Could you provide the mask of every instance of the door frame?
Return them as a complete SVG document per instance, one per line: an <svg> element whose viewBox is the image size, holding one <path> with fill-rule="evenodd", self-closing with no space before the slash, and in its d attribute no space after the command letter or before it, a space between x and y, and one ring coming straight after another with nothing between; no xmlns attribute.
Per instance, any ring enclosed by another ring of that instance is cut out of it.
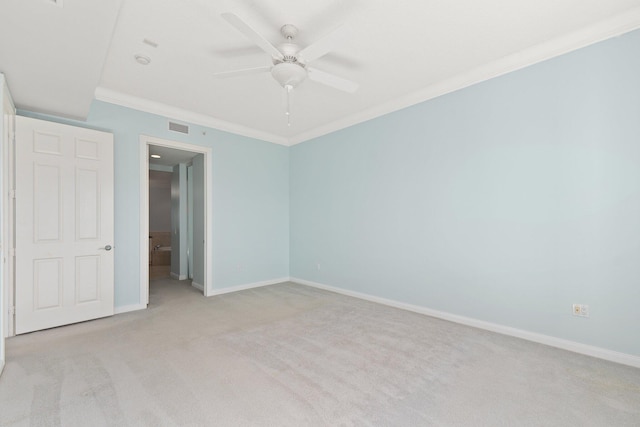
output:
<svg viewBox="0 0 640 427"><path fill-rule="evenodd" d="M204 226L205 236L204 256L205 262L204 281L203 285L205 297L213 295L213 264L212 260L213 248L212 234L213 226L213 213L211 192L213 188L212 159L212 148L203 146L169 140L141 134L139 139L140 169L140 292L140 304L145 307L149 304L149 245L148 241L149 229L149 145L161 146L203 154L204 158L204 188L205 222Z"/></svg>
<svg viewBox="0 0 640 427"><path fill-rule="evenodd" d="M0 229L0 248L2 267L2 275L0 279L0 375L2 372L6 361L5 346L5 337L15 336L14 321L14 305L13 301L14 295L14 270L13 265L15 245L13 235L14 222L13 207L14 203L13 192L15 185L13 172L14 168L13 156L15 140L15 118L16 112L15 105L8 88L4 74L0 73L0 111L1 115L0 132L0 190L1 194Z"/></svg>

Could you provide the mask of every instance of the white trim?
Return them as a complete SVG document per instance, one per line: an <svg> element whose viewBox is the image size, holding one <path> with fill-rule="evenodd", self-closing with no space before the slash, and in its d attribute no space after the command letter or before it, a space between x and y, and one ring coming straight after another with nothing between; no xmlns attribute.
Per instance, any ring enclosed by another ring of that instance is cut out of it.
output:
<svg viewBox="0 0 640 427"><path fill-rule="evenodd" d="M298 278L292 277L289 279L295 283L325 290L381 304L449 321L518 338L602 359L622 364L640 368L640 357L631 354L627 354L546 335L523 330L467 317L431 309L424 307L353 291Z"/></svg>
<svg viewBox="0 0 640 427"><path fill-rule="evenodd" d="M541 62L587 46L625 33L640 28L640 7L549 41L544 42L473 69L425 88L383 104L375 106L344 118L296 135L289 140L289 145L293 145L391 113L461 89Z"/></svg>
<svg viewBox="0 0 640 427"><path fill-rule="evenodd" d="M94 94L95 99L106 102L158 115L175 120L183 121L189 123L208 127L281 145L288 145L287 138L241 125L229 122L206 115L186 110L176 107L129 95L106 88L102 87L97 87Z"/></svg>
<svg viewBox="0 0 640 427"><path fill-rule="evenodd" d="M140 304L146 306L149 302L149 221L149 185L148 160L149 154L148 145L141 135L139 148L140 170L139 169L140 191L139 198L140 204L139 208L140 216L140 267L139 300Z"/></svg>
<svg viewBox="0 0 640 427"><path fill-rule="evenodd" d="M117 307L114 308L114 314L120 314L135 311L147 309L147 304L131 304L133 305L128 305Z"/></svg>
<svg viewBox="0 0 640 427"><path fill-rule="evenodd" d="M163 139L146 135L140 135L139 141L140 195L140 302L148 305L149 297L149 277L148 273L149 253L148 237L149 233L149 206L148 195L149 177L148 170L149 166L148 145L155 145L204 154L204 184L205 206L204 227L205 243L204 254L205 266L203 290L206 297L213 291L214 283L212 253L213 255L213 197L212 193L213 187L213 149L209 147ZM188 277L177 276L178 280L183 280Z"/></svg>
<svg viewBox="0 0 640 427"><path fill-rule="evenodd" d="M185 280L187 279L187 275L180 275L173 272L170 272L170 277L176 280ZM204 287L201 289L204 290Z"/></svg>
<svg viewBox="0 0 640 427"><path fill-rule="evenodd" d="M14 251L15 247L14 235L13 231L15 227L14 208L15 200L10 196L15 187L15 163L14 158L15 144L15 121L16 111L15 104L8 87L6 76L0 71L1 94L0 101L0 111L4 112L0 118L2 122L0 135L2 164L0 166L0 191L2 199L2 212L0 212L0 241L2 245L1 253L3 258L2 276L0 280L0 316L2 317L0 331L0 357L4 365L6 348L4 338L15 336L15 328L13 304L15 291ZM8 102L10 110L5 112L4 107L5 98ZM7 130L10 141L4 141L4 134ZM6 124L5 118L11 122ZM4 130L5 125L10 127Z"/></svg>
<svg viewBox="0 0 640 427"><path fill-rule="evenodd" d="M193 281L191 282L191 286L192 286L197 289L203 292L204 292L204 287L203 285Z"/></svg>
<svg viewBox="0 0 640 427"><path fill-rule="evenodd" d="M565 35L536 45L481 66L412 93L334 121L327 124L293 136L289 138L218 119L202 114L192 112L175 107L128 95L102 87L96 88L95 99L163 116L168 117L282 145L293 145L352 126L455 91L564 54L587 46L640 28L640 6L628 11Z"/></svg>
<svg viewBox="0 0 640 427"><path fill-rule="evenodd" d="M290 277L284 277L280 278L274 279L269 280L234 286L218 289L213 290L213 293L209 296L219 295L236 292L254 288L263 287L290 281Z"/></svg>

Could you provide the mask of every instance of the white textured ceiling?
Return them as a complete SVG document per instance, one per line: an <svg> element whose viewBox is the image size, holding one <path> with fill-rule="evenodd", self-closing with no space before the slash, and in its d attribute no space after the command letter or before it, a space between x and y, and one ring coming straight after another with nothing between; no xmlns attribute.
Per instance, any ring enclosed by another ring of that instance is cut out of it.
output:
<svg viewBox="0 0 640 427"><path fill-rule="evenodd" d="M4 73L15 102L18 108L82 119L86 118L96 89L100 82L104 62L107 55L122 0L0 0L0 72Z"/></svg>
<svg viewBox="0 0 640 427"><path fill-rule="evenodd" d="M78 115L78 110L87 109L86 87L97 87L96 98L287 145L311 138L586 45L640 27L640 0L321 0L123 0L116 22L113 11L120 1L64 0L64 7L52 11L51 0L2 0L0 7L0 70L5 72L18 107L67 115ZM296 42L305 47L342 23L344 37L333 52L313 62L313 66L359 83L360 87L353 95L307 80L295 90L291 128L286 125L283 90L268 73L220 80L211 76L217 72L271 64L268 56L219 16L225 12L235 13L276 45L282 41L278 28L288 22L300 29ZM49 16L62 33L40 34L32 22L46 21ZM73 95L53 102L48 84ZM151 63L144 67L133 59L138 52L151 58ZM103 36L115 21L115 27L109 45ZM106 57L98 81L93 67ZM91 71L82 66L89 57L93 58ZM145 43L144 39L157 43L157 48Z"/></svg>

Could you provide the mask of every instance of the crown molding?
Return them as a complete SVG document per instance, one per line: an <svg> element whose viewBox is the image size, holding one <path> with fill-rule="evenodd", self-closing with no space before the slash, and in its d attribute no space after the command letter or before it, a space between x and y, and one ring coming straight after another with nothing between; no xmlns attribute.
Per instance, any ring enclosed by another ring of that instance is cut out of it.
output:
<svg viewBox="0 0 640 427"><path fill-rule="evenodd" d="M438 97L544 61L596 43L640 28L640 6L618 15L560 37L539 44L460 74L422 89L373 107L288 138L175 107L126 94L102 87L96 88L95 99L190 123L209 127L232 133L281 145L291 146L421 103Z"/></svg>
<svg viewBox="0 0 640 427"><path fill-rule="evenodd" d="M584 28L515 53L409 94L311 130L307 132L300 133L289 139L289 145L293 145L337 131L429 100L470 86L535 64L640 28L640 6L626 12Z"/></svg>
<svg viewBox="0 0 640 427"><path fill-rule="evenodd" d="M289 140L284 137L261 131L215 118L207 115L193 112L165 104L126 94L103 87L99 86L95 91L94 97L98 100L134 109L141 111L166 117L172 119L216 129L281 145L289 145Z"/></svg>

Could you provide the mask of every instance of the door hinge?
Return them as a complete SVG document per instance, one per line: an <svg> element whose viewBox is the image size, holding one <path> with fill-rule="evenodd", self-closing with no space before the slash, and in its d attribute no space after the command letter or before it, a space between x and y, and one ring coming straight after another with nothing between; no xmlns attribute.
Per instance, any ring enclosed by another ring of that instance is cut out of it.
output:
<svg viewBox="0 0 640 427"><path fill-rule="evenodd" d="M9 195L11 199L15 199L16 197L16 191L15 189L11 189L10 191L9 189Z"/></svg>
<svg viewBox="0 0 640 427"><path fill-rule="evenodd" d="M15 311L16 313L15 306L10 306L8 312L9 310L9 315L14 316L15 316Z"/></svg>
<svg viewBox="0 0 640 427"><path fill-rule="evenodd" d="M16 249L15 248L11 248L9 251L9 255L15 257L16 253Z"/></svg>

